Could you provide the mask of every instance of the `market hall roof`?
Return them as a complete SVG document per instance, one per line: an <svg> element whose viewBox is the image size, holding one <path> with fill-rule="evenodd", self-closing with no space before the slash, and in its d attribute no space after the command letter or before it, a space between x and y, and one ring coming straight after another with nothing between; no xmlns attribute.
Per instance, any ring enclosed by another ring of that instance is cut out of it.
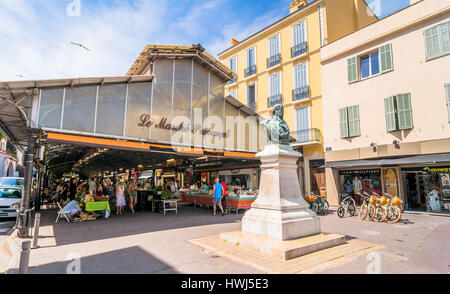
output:
<svg viewBox="0 0 450 294"><path fill-rule="evenodd" d="M144 82L149 82L153 80L153 76L139 76L104 77L82 78L51 79L45 80L18 81L0 82L0 128L12 143L20 148L26 146L29 135L28 128L35 128L31 119L32 99L33 95L38 95L39 90L66 87L71 87L95 85L105 85L125 83Z"/></svg>
<svg viewBox="0 0 450 294"><path fill-rule="evenodd" d="M207 52L200 44L196 45L188 46L160 45L149 44L145 47L128 72L127 75L143 74L142 72L150 62L156 59L170 59L191 58L207 67L207 68L226 81L232 80L235 74L218 60Z"/></svg>

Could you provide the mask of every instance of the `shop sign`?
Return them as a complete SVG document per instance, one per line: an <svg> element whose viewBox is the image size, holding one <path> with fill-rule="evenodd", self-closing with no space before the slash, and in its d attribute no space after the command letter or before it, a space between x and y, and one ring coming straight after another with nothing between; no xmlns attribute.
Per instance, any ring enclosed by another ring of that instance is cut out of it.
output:
<svg viewBox="0 0 450 294"><path fill-rule="evenodd" d="M380 175L381 173L382 172L378 169L371 169L369 170L352 170L340 171L339 174L342 175Z"/></svg>
<svg viewBox="0 0 450 294"><path fill-rule="evenodd" d="M219 132L209 129L200 127L202 126L197 125L193 128L186 126L182 123L177 126L171 125L173 124L166 122L168 121L167 117L162 117L158 124L157 122L151 120L151 116L148 114L142 114L140 117L140 122L138 123L138 127L144 127L149 128L153 127L156 129L178 132L190 132L193 134L199 133L204 136L208 135L208 136L228 138L229 136L229 132Z"/></svg>
<svg viewBox="0 0 450 294"><path fill-rule="evenodd" d="M427 167L425 168L424 169L424 173L450 173L450 167L443 167L431 168Z"/></svg>

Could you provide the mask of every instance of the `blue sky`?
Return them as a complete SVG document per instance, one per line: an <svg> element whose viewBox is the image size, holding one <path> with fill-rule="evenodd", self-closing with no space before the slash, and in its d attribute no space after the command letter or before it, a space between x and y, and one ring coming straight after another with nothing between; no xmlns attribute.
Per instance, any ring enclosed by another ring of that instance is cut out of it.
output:
<svg viewBox="0 0 450 294"><path fill-rule="evenodd" d="M124 75L145 45L150 43L190 45L200 43L214 55L229 47L231 38L241 40L289 13L289 4L293 0L119 0L0 0L0 68L0 80L39 79L71 77L108 76ZM410 0L367 0L368 4L375 8L380 16L384 16L408 5ZM71 45L70 42L83 43L90 51Z"/></svg>

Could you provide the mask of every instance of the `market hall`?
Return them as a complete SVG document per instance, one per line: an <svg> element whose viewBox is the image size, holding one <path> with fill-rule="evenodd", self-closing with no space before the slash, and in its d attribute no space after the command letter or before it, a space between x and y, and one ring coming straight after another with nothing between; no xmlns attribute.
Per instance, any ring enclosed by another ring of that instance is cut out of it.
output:
<svg viewBox="0 0 450 294"><path fill-rule="evenodd" d="M111 178L124 180L143 179L156 190L152 197L172 197L163 193L168 181L179 182L178 201L203 205L213 203L209 190L217 176L225 184L235 209L250 207L252 199L256 199L259 176L259 162L254 155L267 144L267 135L260 122L261 118L253 111L233 98L224 96L224 84L233 79L235 74L206 52L200 45L188 46L160 46L152 45L146 47L127 76L9 82L0 82L0 94L3 99L0 115L0 126L10 141L25 149L25 191L19 214L19 229L29 225L30 202L35 191L39 196L34 201L38 208L44 196L51 192L50 185L56 181L77 177L81 180ZM154 201L149 203L150 196L146 194L136 201L143 207L154 206Z"/></svg>

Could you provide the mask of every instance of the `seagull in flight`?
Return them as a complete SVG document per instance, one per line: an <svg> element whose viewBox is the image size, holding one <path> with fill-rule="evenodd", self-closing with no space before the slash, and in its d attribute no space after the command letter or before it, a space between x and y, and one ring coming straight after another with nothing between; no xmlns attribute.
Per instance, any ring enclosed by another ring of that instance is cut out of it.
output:
<svg viewBox="0 0 450 294"><path fill-rule="evenodd" d="M20 78L24 78L24 76L19 74L17 75L16 76Z"/></svg>
<svg viewBox="0 0 450 294"><path fill-rule="evenodd" d="M85 46L83 44L71 42L72 45L78 46L88 51L90 51L90 49L89 49Z"/></svg>

